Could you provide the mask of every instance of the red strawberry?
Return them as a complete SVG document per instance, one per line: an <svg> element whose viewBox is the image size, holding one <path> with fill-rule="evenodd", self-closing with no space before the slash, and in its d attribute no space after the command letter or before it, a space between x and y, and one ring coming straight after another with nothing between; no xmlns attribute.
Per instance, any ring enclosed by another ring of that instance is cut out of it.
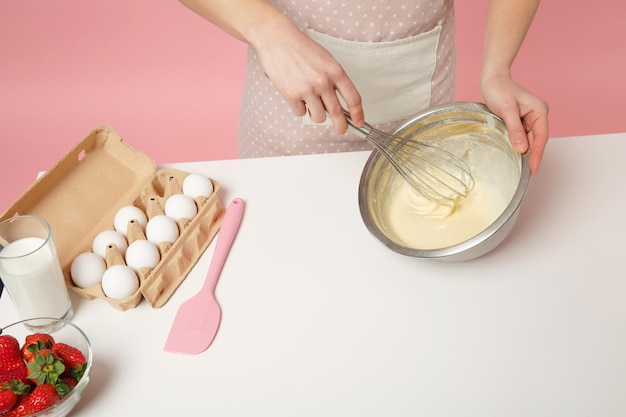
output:
<svg viewBox="0 0 626 417"><path fill-rule="evenodd" d="M29 395L28 392L24 395L19 396L16 405L9 412L1 417L23 417L28 415L29 413L26 407L26 401Z"/></svg>
<svg viewBox="0 0 626 417"><path fill-rule="evenodd" d="M34 333L26 336L25 341L21 349L22 354L25 360L28 361L33 357L35 352L42 349L47 349L51 348L55 341L53 337L49 334L43 333Z"/></svg>
<svg viewBox="0 0 626 417"><path fill-rule="evenodd" d="M16 380L25 383L28 381L28 377L29 371L25 364L18 368L13 369L9 371L0 371L0 386L4 383L10 382L12 380Z"/></svg>
<svg viewBox="0 0 626 417"><path fill-rule="evenodd" d="M4 414L11 410L17 402L19 396L11 390L5 389L0 389L0 415Z"/></svg>
<svg viewBox="0 0 626 417"><path fill-rule="evenodd" d="M62 376L61 381L67 385L69 390L73 389L77 384L77 382L74 378L70 377L63 377Z"/></svg>
<svg viewBox="0 0 626 417"><path fill-rule="evenodd" d="M12 391L3 389L4 390L0 390L0 415L7 413L11 410L17 401L17 394Z"/></svg>
<svg viewBox="0 0 626 417"><path fill-rule="evenodd" d="M10 383L5 383L0 385L0 415L3 415L11 410L15 405L18 401L20 395L27 393L30 387L18 381L14 380Z"/></svg>
<svg viewBox="0 0 626 417"><path fill-rule="evenodd" d="M43 356L45 357L49 355L53 356L54 358L58 358L58 356L56 352L55 352L51 349L42 349L35 352L35 353L30 360L27 361L26 364L30 363L35 361L37 356Z"/></svg>
<svg viewBox="0 0 626 417"><path fill-rule="evenodd" d="M29 414L25 406L25 401L27 397L26 395L24 396L18 397L18 400L16 406L7 413L2 416L3 417L23 417L28 415Z"/></svg>
<svg viewBox="0 0 626 417"><path fill-rule="evenodd" d="M58 358L57 354L51 350L44 349L35 353L34 357L27 363L28 371L29 371L28 378L38 385L46 383L55 384L66 369L62 360Z"/></svg>
<svg viewBox="0 0 626 417"><path fill-rule="evenodd" d="M9 390L1 389L0 392L0 415L4 414L11 410L17 402L18 396L13 391Z"/></svg>
<svg viewBox="0 0 626 417"><path fill-rule="evenodd" d="M66 372L78 382L83 375L86 365L86 359L82 352L78 349L72 346L62 343L57 343L52 346L52 351L56 353L63 361L66 368Z"/></svg>
<svg viewBox="0 0 626 417"><path fill-rule="evenodd" d="M20 350L19 343L13 336L7 335L0 335L0 371L8 371L16 368L20 366L20 363L23 363L22 355Z"/></svg>
<svg viewBox="0 0 626 417"><path fill-rule="evenodd" d="M46 409L59 402L60 401L60 397L54 385L44 383L34 388L33 391L26 395L22 403L28 414L33 414Z"/></svg>

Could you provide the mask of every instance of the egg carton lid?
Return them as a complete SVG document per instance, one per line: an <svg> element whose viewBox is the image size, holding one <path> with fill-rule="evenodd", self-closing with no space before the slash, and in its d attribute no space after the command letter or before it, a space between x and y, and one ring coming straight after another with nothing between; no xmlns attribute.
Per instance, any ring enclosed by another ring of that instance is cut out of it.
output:
<svg viewBox="0 0 626 417"><path fill-rule="evenodd" d="M155 172L156 164L151 158L128 145L116 131L106 125L93 130L54 165L34 182L0 217L1 221L17 215L37 215L47 220L51 227L62 269L66 271L75 257L87 248L91 248L92 241L99 232L108 228L110 223L119 207L131 204Z"/></svg>

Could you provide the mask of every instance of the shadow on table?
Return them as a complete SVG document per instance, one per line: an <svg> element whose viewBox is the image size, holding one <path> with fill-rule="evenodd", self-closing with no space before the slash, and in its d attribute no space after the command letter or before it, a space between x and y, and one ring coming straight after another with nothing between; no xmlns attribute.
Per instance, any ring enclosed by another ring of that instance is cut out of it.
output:
<svg viewBox="0 0 626 417"><path fill-rule="evenodd" d="M89 377L90 379L85 391L83 397L76 405L72 412L73 413L83 410L87 413L90 408L95 406L98 401L97 397L102 395L108 385L112 375L115 371L115 366L104 358L94 356L92 366Z"/></svg>

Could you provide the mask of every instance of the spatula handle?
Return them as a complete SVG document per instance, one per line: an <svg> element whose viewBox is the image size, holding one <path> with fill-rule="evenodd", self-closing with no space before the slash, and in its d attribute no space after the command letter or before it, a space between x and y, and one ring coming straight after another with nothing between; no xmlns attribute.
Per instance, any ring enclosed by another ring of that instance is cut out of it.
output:
<svg viewBox="0 0 626 417"><path fill-rule="evenodd" d="M216 246L202 291L213 291L237 232L242 218L245 204L243 200L236 198L231 202L224 215L217 237Z"/></svg>

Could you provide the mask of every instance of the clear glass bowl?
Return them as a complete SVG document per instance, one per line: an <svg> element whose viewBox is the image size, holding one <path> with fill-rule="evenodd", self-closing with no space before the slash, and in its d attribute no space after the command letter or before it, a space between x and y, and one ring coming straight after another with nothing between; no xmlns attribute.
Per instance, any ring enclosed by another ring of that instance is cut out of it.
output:
<svg viewBox="0 0 626 417"><path fill-rule="evenodd" d="M70 412L81 399L88 384L93 356L91 344L87 336L78 326L67 320L50 318L34 318L16 322L6 326L2 327L2 334L14 336L22 346L27 335L34 333L31 326L35 325L40 326L42 322L46 321L50 323L51 334L56 342L62 342L80 349L87 361L87 365L83 376L70 393L65 396L62 400L50 408L28 416L35 417L62 417L67 416ZM36 331L41 332L41 327Z"/></svg>

